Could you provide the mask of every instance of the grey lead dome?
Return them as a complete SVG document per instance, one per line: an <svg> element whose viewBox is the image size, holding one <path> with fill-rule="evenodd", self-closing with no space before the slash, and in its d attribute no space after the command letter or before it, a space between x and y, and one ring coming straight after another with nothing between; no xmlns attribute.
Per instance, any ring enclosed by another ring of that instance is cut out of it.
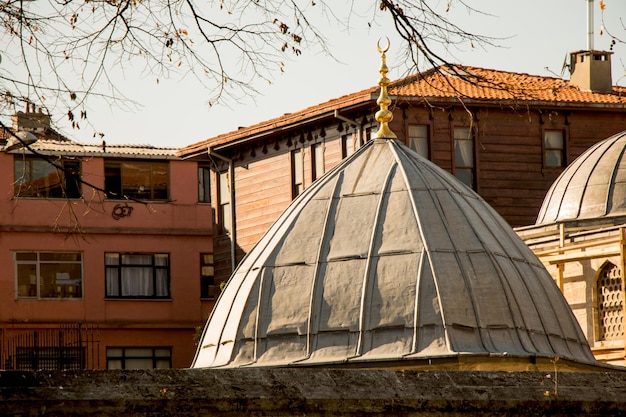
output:
<svg viewBox="0 0 626 417"><path fill-rule="evenodd" d="M216 367L324 365L394 361L412 361L468 355L508 355L562 357L584 362L595 362L589 346L566 301L542 264L499 215L474 192L456 179L394 139L374 139L313 184L294 201L243 260L230 279L205 328L193 367Z"/></svg>

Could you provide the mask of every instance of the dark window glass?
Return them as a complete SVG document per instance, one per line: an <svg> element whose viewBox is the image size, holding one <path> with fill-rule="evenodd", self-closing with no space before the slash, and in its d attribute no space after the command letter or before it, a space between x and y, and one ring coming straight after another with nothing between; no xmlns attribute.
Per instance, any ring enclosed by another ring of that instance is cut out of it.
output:
<svg viewBox="0 0 626 417"><path fill-rule="evenodd" d="M301 148L291 151L291 165L292 187L292 198L296 197L303 192L304 188L303 175L303 157Z"/></svg>
<svg viewBox="0 0 626 417"><path fill-rule="evenodd" d="M14 159L14 195L24 197L57 198L80 198L80 165L79 161L61 160L56 161L59 167L53 165L49 162L38 158L20 156Z"/></svg>
<svg viewBox="0 0 626 417"><path fill-rule="evenodd" d="M311 146L311 162L312 180L315 180L320 177L324 174L324 161L323 148L322 143L318 143Z"/></svg>
<svg viewBox="0 0 626 417"><path fill-rule="evenodd" d="M169 167L167 162L139 161L110 161L105 163L105 190L108 198L117 199L121 199L126 198L138 200L167 200L169 193Z"/></svg>
<svg viewBox="0 0 626 417"><path fill-rule="evenodd" d="M214 271L213 254L200 254L201 270L201 298L208 299L216 299L220 292L220 286L216 281L214 275Z"/></svg>
<svg viewBox="0 0 626 417"><path fill-rule="evenodd" d="M107 354L107 369L111 370L118 369L168 369L172 367L172 347L107 347L106 356Z"/></svg>
<svg viewBox="0 0 626 417"><path fill-rule="evenodd" d="M211 203L210 175L211 170L207 167L200 166L198 169L198 201L204 203Z"/></svg>

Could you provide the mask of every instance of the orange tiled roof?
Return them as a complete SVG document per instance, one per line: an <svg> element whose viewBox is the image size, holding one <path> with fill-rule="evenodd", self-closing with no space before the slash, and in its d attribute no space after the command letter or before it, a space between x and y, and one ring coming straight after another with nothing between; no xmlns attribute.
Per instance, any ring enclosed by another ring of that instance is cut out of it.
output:
<svg viewBox="0 0 626 417"><path fill-rule="evenodd" d="M435 104L439 101L451 102L460 100L481 102L483 104L536 104L571 105L595 107L626 107L626 87L614 86L612 93L599 93L582 91L564 79L457 65L433 69L392 82L389 88L389 94L396 100L424 100ZM208 146L216 146L287 128L288 126L353 105L366 103L375 100L378 86L367 89L331 100L327 102L214 137L185 147L179 152L179 156L191 155L206 150Z"/></svg>
<svg viewBox="0 0 626 417"><path fill-rule="evenodd" d="M395 96L411 97L468 99L484 101L500 100L507 100L521 102L574 103L616 105L626 105L626 87L615 86L612 93L600 93L583 91L569 83L569 81L554 77L549 77L463 66L456 66L450 69L444 69L440 71L431 70L425 73L411 76L395 82L390 86L389 93Z"/></svg>
<svg viewBox="0 0 626 417"><path fill-rule="evenodd" d="M225 133L209 139L186 146L179 152L179 156L191 155L200 151L206 151L208 146L215 146L271 131L283 128L287 126L320 116L352 105L364 103L372 100L372 94L376 92L379 87L371 87L371 88L330 100L327 102L306 108L296 112L287 114L247 127L241 128L235 131Z"/></svg>

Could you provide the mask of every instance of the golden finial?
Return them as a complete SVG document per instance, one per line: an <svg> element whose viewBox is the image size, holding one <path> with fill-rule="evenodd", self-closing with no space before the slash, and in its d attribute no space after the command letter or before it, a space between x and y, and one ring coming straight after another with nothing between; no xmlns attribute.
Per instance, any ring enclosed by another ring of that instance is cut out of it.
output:
<svg viewBox="0 0 626 417"><path fill-rule="evenodd" d="M388 70L386 63L386 53L389 49L390 45L389 39L387 37L387 45L383 49L380 45L380 38L377 44L378 51L381 55L381 66L379 72L381 76L378 83L381 89L379 98L377 99L377 103L380 107L380 110L376 112L375 119L380 123L379 130L373 135L373 139L391 139L396 138L396 135L389 129L388 124L393 118L393 113L388 108L391 103L391 100L387 93L387 87L391 81L386 77Z"/></svg>

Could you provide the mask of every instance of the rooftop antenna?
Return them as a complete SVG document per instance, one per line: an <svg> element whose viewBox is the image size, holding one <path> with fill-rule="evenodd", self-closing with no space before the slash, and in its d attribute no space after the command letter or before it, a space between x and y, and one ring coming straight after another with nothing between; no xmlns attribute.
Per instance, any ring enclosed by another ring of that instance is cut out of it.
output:
<svg viewBox="0 0 626 417"><path fill-rule="evenodd" d="M588 20L587 23L588 35L587 48L590 52L594 50L594 13L593 8L594 4L594 0L588 0L588 9L587 16Z"/></svg>

